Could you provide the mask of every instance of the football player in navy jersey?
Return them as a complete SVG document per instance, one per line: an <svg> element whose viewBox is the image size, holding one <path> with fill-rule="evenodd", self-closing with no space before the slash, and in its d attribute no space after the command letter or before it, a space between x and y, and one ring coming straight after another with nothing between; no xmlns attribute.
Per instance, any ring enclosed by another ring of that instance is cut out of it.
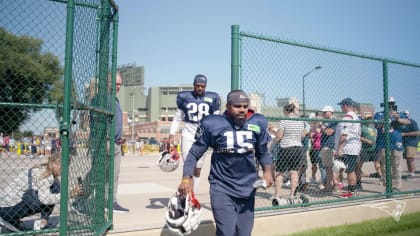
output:
<svg viewBox="0 0 420 236"><path fill-rule="evenodd" d="M171 143L174 143L174 136L178 130L180 122L184 122L185 124L181 136L181 153L185 162L187 154L195 140L194 136L200 120L206 116L213 114L220 114L220 97L216 92L205 91L207 80L206 76L199 74L194 77L194 91L182 91L178 93L176 101L177 103L177 111L171 125L170 134L169 139ZM201 170L204 162L204 157L197 164L194 173L194 189L197 193Z"/></svg>
<svg viewBox="0 0 420 236"><path fill-rule="evenodd" d="M254 157L257 158L263 169L263 178L269 188L273 184L272 171L272 157L266 145L272 140L268 130L268 122L264 116L249 109L249 99L246 93L240 90L232 90L227 97L227 109L223 115L211 115L202 119L195 135L196 141L192 146L183 167L183 176L178 191L182 194L186 194L192 191L192 178L196 164L209 147L213 148L211 160L211 167L209 176L211 205L213 214L216 224L216 235L251 235L254 221L254 206L256 189L252 186L258 179Z"/></svg>

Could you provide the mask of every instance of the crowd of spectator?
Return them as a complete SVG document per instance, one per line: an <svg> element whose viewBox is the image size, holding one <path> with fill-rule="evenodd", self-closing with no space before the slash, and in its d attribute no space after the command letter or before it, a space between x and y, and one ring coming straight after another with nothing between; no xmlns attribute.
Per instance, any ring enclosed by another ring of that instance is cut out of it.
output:
<svg viewBox="0 0 420 236"><path fill-rule="evenodd" d="M2 156L13 156L13 154L18 156L23 155L30 157L42 157L53 154L60 150L61 150L61 143L60 138L56 137L43 136L23 137L16 139L12 136L6 134L0 133L0 151L2 154Z"/></svg>
<svg viewBox="0 0 420 236"><path fill-rule="evenodd" d="M309 159L311 163L309 184L315 185L321 190L339 197L347 198L357 196L359 192L363 190L363 177L379 178L385 193L390 191L385 186L392 186L391 192L402 192L402 179L415 179L415 158L419 141L420 132L416 121L410 118L408 111L398 112L394 97L390 97L388 101L389 115L382 111L376 112L374 116L369 112L360 113L360 105L351 98L345 98L337 104L341 107L340 117L336 117L334 109L331 105L327 105L308 117L316 120L311 122L288 120L281 120L275 128L280 131L271 145L276 175L275 192L273 196L273 205L277 205L281 196L281 191L284 186L283 176L290 178L286 185L292 191L286 196L295 195L297 191L305 192L307 183L305 177L299 177L299 184L297 185L297 175L304 175ZM293 152L287 151L291 148L283 143L284 130L296 130L298 123L300 128L296 134L302 134L296 137L298 142L292 146L301 147ZM386 142L386 119L390 122L389 128L390 145L389 149L390 157L391 179L385 178ZM366 173L362 171L363 164L372 162L376 173ZM290 112L284 107L286 117L290 118L297 117L297 111L293 111L294 116L289 116ZM407 175L403 175L402 164L404 159L407 164ZM309 133L304 131L304 123L310 127ZM316 174L319 169L320 177ZM347 183L342 183L345 178ZM305 152L307 146L309 151Z"/></svg>

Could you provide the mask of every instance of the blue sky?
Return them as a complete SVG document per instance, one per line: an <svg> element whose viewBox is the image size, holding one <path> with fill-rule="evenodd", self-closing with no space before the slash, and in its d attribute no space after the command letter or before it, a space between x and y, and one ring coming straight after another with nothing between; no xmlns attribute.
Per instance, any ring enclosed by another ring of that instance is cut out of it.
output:
<svg viewBox="0 0 420 236"><path fill-rule="evenodd" d="M258 1L244 0L216 0L212 1L188 0L173 1L165 0L144 1L130 0L116 1L120 11L118 50L118 64L134 63L145 68L145 87L167 85L191 84L194 74L201 73L207 75L209 79L207 90L216 91L224 98L230 89L231 25L238 24L242 31L256 33L354 52L412 62L420 64L420 2L413 0L402 1L392 0L376 0L366 1L362 0L344 1L331 0L295 1L265 0ZM413 98L420 102L420 93L414 91ZM420 89L420 79L416 79L414 88Z"/></svg>
<svg viewBox="0 0 420 236"><path fill-rule="evenodd" d="M241 31L259 34L331 48L405 61L420 64L420 0L354 0L350 1L334 0L216 0L209 1L196 0L114 0L119 7L118 65L136 62L136 65L145 67L145 87L187 84L192 84L194 75L199 73L204 74L210 79L206 90L218 92L224 99L230 89L231 61L231 26L235 24L240 26ZM393 81L390 95L396 97L399 109L409 109L412 117L420 123L420 69L413 72L398 68L395 71L404 73L400 80ZM310 75L307 81L308 85L306 97L307 107L321 107L327 103L338 109L337 102L343 98L343 93L331 94L310 87L317 80L328 77L342 76L340 69L330 70L323 64L323 69ZM373 103L379 109L380 98L378 85L368 81L361 86L364 94L354 94L353 90L349 95L359 100ZM300 99L302 95L299 80L310 68L296 66L287 71L293 82L288 90L291 94L276 94L273 96L295 96ZM350 75L363 77L364 71L345 71ZM340 89L350 82L345 78L338 78ZM375 88L375 95L369 94L369 86ZM63 31L63 27L58 26L55 30ZM12 26L11 30L21 30ZM375 77L378 71L375 67Z"/></svg>

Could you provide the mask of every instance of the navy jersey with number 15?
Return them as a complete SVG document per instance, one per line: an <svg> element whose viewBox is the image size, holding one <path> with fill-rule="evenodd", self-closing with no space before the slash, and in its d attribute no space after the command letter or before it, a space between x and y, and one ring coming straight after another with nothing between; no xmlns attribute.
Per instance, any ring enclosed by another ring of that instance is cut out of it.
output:
<svg viewBox="0 0 420 236"><path fill-rule="evenodd" d="M254 158L255 156L263 166L272 164L272 159L271 154L267 148L267 144L271 141L271 137L267 130L268 126L266 118L262 115L250 110L248 117L243 126L239 127L235 125L226 112L222 115L211 115L202 119L195 136L196 141L190 150L184 165L183 176L193 176L194 168L197 162L209 147L213 148L209 181L215 188L233 197L244 198L250 197L253 190L254 192L253 184L257 179L256 164Z"/></svg>

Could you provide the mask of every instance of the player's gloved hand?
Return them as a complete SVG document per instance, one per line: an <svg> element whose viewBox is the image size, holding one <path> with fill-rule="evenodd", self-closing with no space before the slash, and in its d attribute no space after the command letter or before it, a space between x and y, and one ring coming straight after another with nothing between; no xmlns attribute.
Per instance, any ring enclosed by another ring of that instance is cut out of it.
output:
<svg viewBox="0 0 420 236"><path fill-rule="evenodd" d="M178 192L182 195L186 195L191 192L192 192L192 178L191 178L187 176L182 178L181 182L178 187Z"/></svg>
<svg viewBox="0 0 420 236"><path fill-rule="evenodd" d="M175 139L174 135L171 134L171 136L170 134L168 140L170 141L166 144L168 144L167 147L168 152L170 147L171 146L175 144Z"/></svg>

